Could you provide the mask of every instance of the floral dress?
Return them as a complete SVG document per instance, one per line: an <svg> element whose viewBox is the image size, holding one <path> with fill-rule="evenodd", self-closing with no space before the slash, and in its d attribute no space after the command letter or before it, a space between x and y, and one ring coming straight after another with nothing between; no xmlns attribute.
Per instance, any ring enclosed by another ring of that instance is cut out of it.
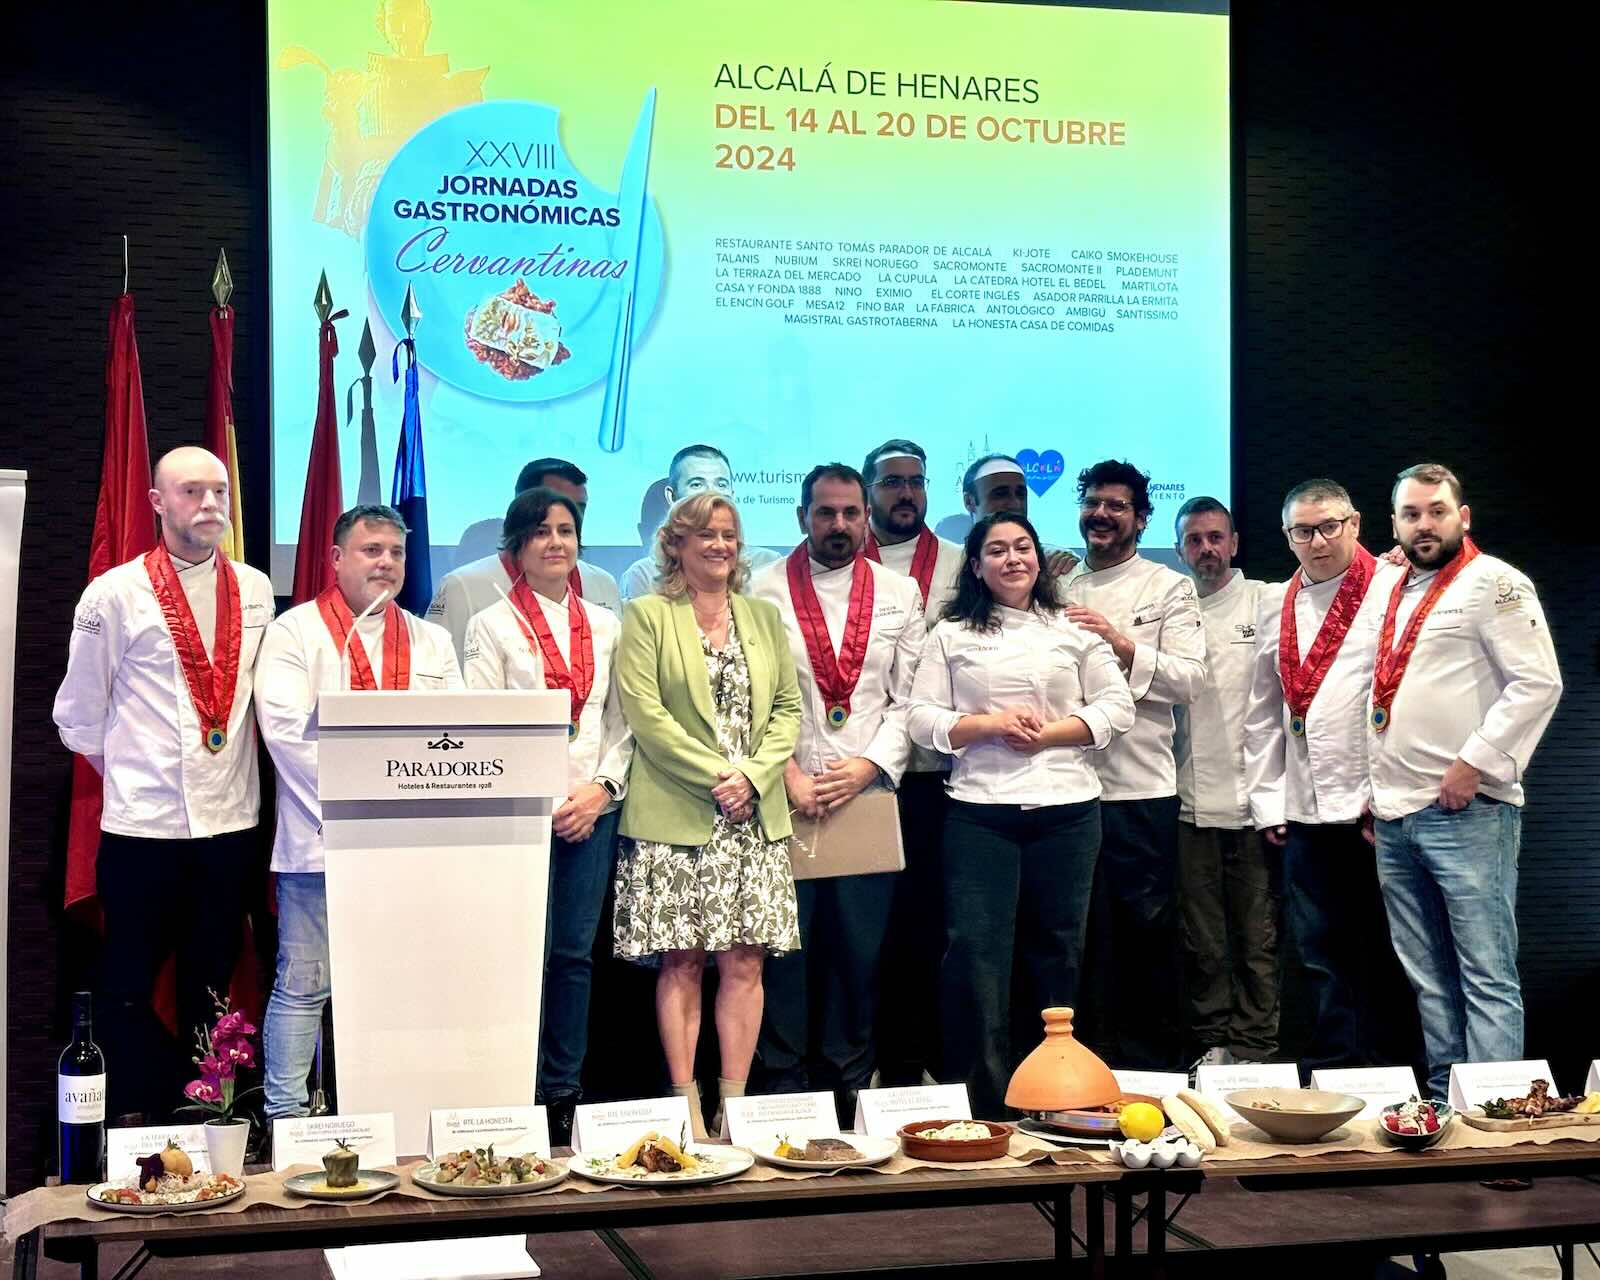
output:
<svg viewBox="0 0 1600 1280"><path fill-rule="evenodd" d="M726 951L738 945L763 946L771 955L799 949L797 903L787 842L764 840L757 814L743 822L731 822L718 806L708 843L695 847L648 841L624 842L615 877L614 946L617 956L642 961L670 950L703 948L707 952ZM714 705L717 746L731 763L748 755L752 715L749 668L731 618L726 644L715 650L702 632L700 636Z"/></svg>

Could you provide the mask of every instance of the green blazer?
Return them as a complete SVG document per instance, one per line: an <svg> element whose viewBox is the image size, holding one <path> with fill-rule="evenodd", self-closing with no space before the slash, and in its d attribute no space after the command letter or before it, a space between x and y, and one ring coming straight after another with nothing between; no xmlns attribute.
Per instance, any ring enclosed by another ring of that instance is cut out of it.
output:
<svg viewBox="0 0 1600 1280"><path fill-rule="evenodd" d="M716 745L714 707L704 657L690 601L651 595L631 600L625 608L613 676L636 744L620 819L620 834L631 838L699 847L710 839L716 804L709 793L730 764ZM750 671L752 706L750 755L735 766L749 778L759 795L758 818L767 840L781 840L792 832L783 770L797 743L803 709L793 661L777 606L739 594L730 596L732 617Z"/></svg>

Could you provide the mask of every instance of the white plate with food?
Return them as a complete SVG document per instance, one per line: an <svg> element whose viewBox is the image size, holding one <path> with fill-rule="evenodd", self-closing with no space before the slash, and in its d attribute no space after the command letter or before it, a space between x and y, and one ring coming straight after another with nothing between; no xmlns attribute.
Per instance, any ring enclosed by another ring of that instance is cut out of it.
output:
<svg viewBox="0 0 1600 1280"><path fill-rule="evenodd" d="M642 1136L622 1152L577 1151L568 1161L570 1171L590 1180L613 1185L653 1187L706 1184L733 1177L749 1169L754 1163L754 1155L747 1149L690 1143L685 1147L653 1131Z"/></svg>
<svg viewBox="0 0 1600 1280"><path fill-rule="evenodd" d="M210 1208L233 1201L245 1193L245 1184L229 1175L199 1172L183 1177L168 1175L155 1182L153 1190L142 1189L130 1180L95 1184L87 1189L86 1196L91 1204L109 1211L134 1214L178 1213Z"/></svg>
<svg viewBox="0 0 1600 1280"><path fill-rule="evenodd" d="M883 1163L898 1153L899 1145L896 1140L852 1134L847 1137L830 1137L796 1141L780 1140L773 1151L757 1150L755 1155L765 1163L792 1170L815 1171L831 1171L839 1169L869 1167Z"/></svg>
<svg viewBox="0 0 1600 1280"><path fill-rule="evenodd" d="M469 1197L522 1194L553 1186L568 1177L567 1162L533 1155L497 1156L492 1147L443 1154L436 1160L414 1167L411 1177L416 1185L437 1194Z"/></svg>

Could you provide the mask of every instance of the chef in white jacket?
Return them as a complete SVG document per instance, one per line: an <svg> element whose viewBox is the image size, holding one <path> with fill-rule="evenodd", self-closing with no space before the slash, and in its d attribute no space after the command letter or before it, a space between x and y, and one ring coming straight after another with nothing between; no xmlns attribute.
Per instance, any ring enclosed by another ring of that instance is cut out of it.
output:
<svg viewBox="0 0 1600 1280"><path fill-rule="evenodd" d="M267 630L255 674L256 717L277 773L276 831L271 866L276 876L279 940L276 976L263 1023L265 1107L267 1118L307 1115L307 1084L326 1003L331 993L321 811L318 795L318 743L308 732L322 691L462 688L462 680L449 633L393 603L404 582L406 525L392 507L373 504L354 507L338 517L331 552L336 582L315 599L288 610Z"/></svg>
<svg viewBox="0 0 1600 1280"><path fill-rule="evenodd" d="M1414 1009L1394 996L1404 981L1392 948L1372 854L1358 827L1366 797L1365 715L1383 599L1401 570L1373 558L1359 543L1360 517L1343 486L1322 477L1292 487L1282 506L1284 534L1300 566L1286 584L1263 590L1245 738L1245 763L1253 822L1282 852L1284 926L1301 971L1298 983L1310 999L1311 1043L1298 1055L1302 1069L1411 1063L1420 1051Z"/></svg>
<svg viewBox="0 0 1600 1280"><path fill-rule="evenodd" d="M804 704L800 738L784 773L790 803L803 819L835 817L865 792L881 795L897 786L911 757L905 707L927 633L918 584L862 556L867 533L867 487L855 468L837 463L815 467L802 483L798 519L805 538L789 557L757 575L750 593L777 606L784 620ZM766 1089L777 1092L823 1089L837 1093L842 1115L853 1114L855 1093L868 1084L875 1066L874 1033L882 951L899 873L880 873L796 880L802 950L766 961L764 1015L757 1049Z"/></svg>
<svg viewBox="0 0 1600 1280"><path fill-rule="evenodd" d="M1392 492L1393 529L1409 564L1385 598L1366 733L1379 875L1396 952L1418 998L1431 1096L1444 1097L1454 1062L1519 1060L1523 1055L1523 1010L1517 966L1516 900L1524 771L1560 700L1562 682L1551 637L1533 583L1507 562L1478 551L1470 536L1471 514L1457 477L1441 464L1424 463L1401 472Z"/></svg>
<svg viewBox="0 0 1600 1280"><path fill-rule="evenodd" d="M464 663L467 626L474 615L500 601L500 591L509 591L519 575L502 550L454 569L439 582L426 617L449 631L459 659ZM548 457L530 461L518 475L515 492L519 494L538 485L557 490L572 499L581 518L588 500L587 475L574 464L563 459ZM599 605L620 619L622 600L616 580L606 570L578 559L569 576L569 584L574 593L592 605Z"/></svg>
<svg viewBox="0 0 1600 1280"><path fill-rule="evenodd" d="M615 860L620 803L625 793L633 742L612 676L621 623L614 613L577 596L569 582L581 546L581 511L573 498L552 488L536 487L520 493L508 508L502 528L502 551L518 566L519 576L503 598L474 616L468 627L464 676L469 689L559 689L568 691L574 705L569 750L569 794L553 813L537 1097L548 1109L553 1143L567 1145L576 1106L581 1102L581 1070L587 1047L593 946Z"/></svg>
<svg viewBox="0 0 1600 1280"><path fill-rule="evenodd" d="M1180 806L1178 893L1182 943L1186 960L1184 990L1190 1045L1207 1064L1272 1061L1278 1049L1279 976L1278 972L1279 854L1252 825L1244 769L1244 724L1259 633L1259 599L1264 585L1231 566L1239 544L1230 511L1214 497L1200 496L1187 500L1175 516L1176 548L1194 581L1206 640L1208 670L1204 686L1192 703L1177 705L1174 748Z"/></svg>
<svg viewBox="0 0 1600 1280"><path fill-rule="evenodd" d="M1080 531L1087 547L1085 559L1064 579L1069 618L1109 642L1126 677L1136 710L1134 727L1096 757L1102 785L1102 842L1090 919L1085 969L1084 1038L1118 1067L1171 1070L1183 1065L1175 971L1179 963L1176 887L1179 800L1173 746L1175 705L1193 701L1205 687L1206 647L1194 584L1187 576L1136 554L1150 514L1149 477L1124 461L1105 460L1083 470L1078 477Z"/></svg>
<svg viewBox="0 0 1600 1280"><path fill-rule="evenodd" d="M943 888L939 863L951 760L940 752L913 744L911 758L897 791L906 868L896 879L895 898L882 957L881 986L895 998L879 1002L877 1035L878 1085L892 1087L932 1082L938 1059L938 971L943 949ZM868 532L863 555L915 581L930 631L955 595L964 555L961 545L936 536L928 524L926 453L919 443L894 437L867 453L862 470L868 494Z"/></svg>
<svg viewBox="0 0 1600 1280"><path fill-rule="evenodd" d="M229 562L218 548L228 529L228 472L221 461L203 449L184 446L159 459L148 496L161 536L152 552L107 570L87 586L75 610L66 668L52 712L64 745L85 757L102 776L101 835L94 874L105 927L97 1032L111 1063L109 1116L139 1113L154 1121L169 1114L184 1083L192 1028L209 1024L215 1015L208 989L225 993L239 952L248 883L258 872L255 838L260 803L250 677L274 605L270 581L254 567ZM157 973L176 949L178 1044L158 1024L149 1004ZM160 919L181 920L174 945L163 946Z"/></svg>

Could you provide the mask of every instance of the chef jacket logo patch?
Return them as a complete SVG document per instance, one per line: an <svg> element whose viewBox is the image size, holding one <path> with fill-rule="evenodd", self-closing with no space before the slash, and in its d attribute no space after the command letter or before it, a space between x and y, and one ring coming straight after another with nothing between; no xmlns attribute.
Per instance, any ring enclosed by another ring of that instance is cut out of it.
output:
<svg viewBox="0 0 1600 1280"><path fill-rule="evenodd" d="M1521 601L1521 592L1511 578L1502 575L1496 579L1496 590L1495 605L1497 609L1504 610L1517 606Z"/></svg>
<svg viewBox="0 0 1600 1280"><path fill-rule="evenodd" d="M1256 627L1254 623L1235 624L1236 642L1253 642L1256 638Z"/></svg>

